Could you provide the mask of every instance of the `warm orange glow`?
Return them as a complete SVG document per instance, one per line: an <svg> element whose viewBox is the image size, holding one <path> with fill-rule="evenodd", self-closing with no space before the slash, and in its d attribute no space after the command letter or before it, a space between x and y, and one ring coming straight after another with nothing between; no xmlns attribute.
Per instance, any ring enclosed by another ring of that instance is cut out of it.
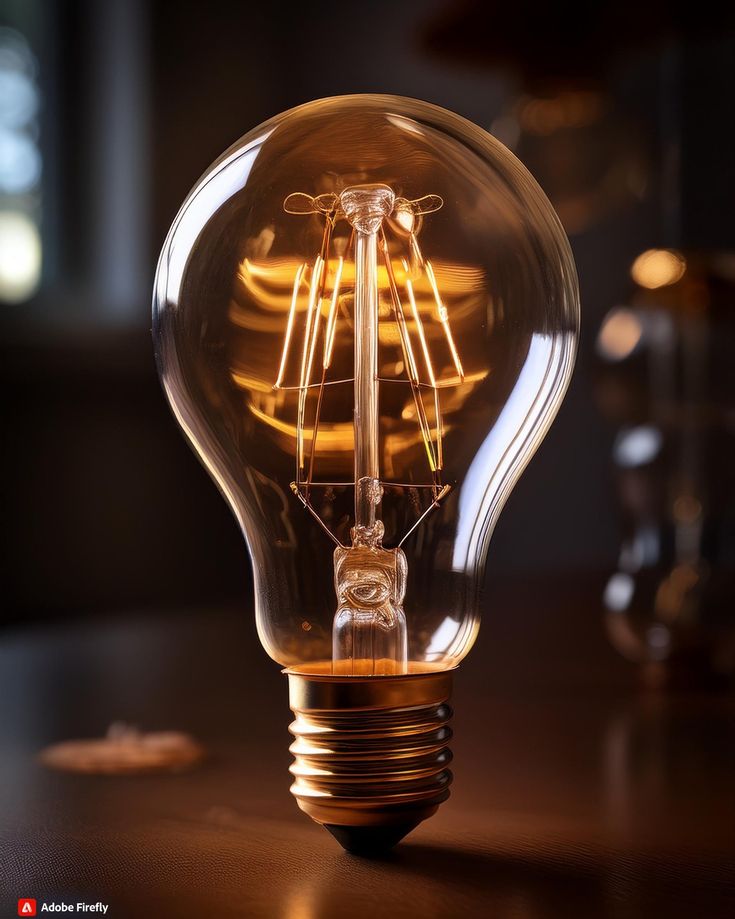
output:
<svg viewBox="0 0 735 919"><path fill-rule="evenodd" d="M327 423L321 422L319 429L320 442L328 451L351 452L354 448L354 430L352 422ZM267 414L251 403L248 409L257 419L275 431L285 436L291 441L297 441L300 433L302 437L310 439L313 434L313 428L302 428L300 432L297 426Z"/></svg>
<svg viewBox="0 0 735 919"><path fill-rule="evenodd" d="M604 113L605 104L601 94L587 90L561 92L551 97L524 98L518 106L518 121L523 130L531 134L547 136L561 129L580 128L588 126L598 121Z"/></svg>
<svg viewBox="0 0 735 919"><path fill-rule="evenodd" d="M306 265L302 264L297 271L294 282L290 309L279 371L277 379L274 388L279 388L282 384L293 328L299 289Z"/></svg>
<svg viewBox="0 0 735 919"><path fill-rule="evenodd" d="M295 273L301 264L298 259L285 257L273 257L266 260L256 260L245 258L239 265L237 279L243 290L261 310L285 314L289 311ZM447 297L454 298L484 291L485 281L483 270L477 267L458 264L439 260L432 262L432 268L438 285ZM355 276L354 261L344 260L340 285L347 288L354 288ZM378 265L378 284L381 290L388 290L387 270L384 265ZM429 294L424 304L420 291L415 289L417 300L423 313L434 308ZM328 288L333 285L338 263L332 262L327 270L326 281ZM405 282L406 270L401 263L394 268L397 283L401 285ZM296 312L307 309L304 302ZM282 315L278 320L282 329ZM453 317L457 312L453 306Z"/></svg>
<svg viewBox="0 0 735 919"><path fill-rule="evenodd" d="M604 320L598 336L597 346L602 355L610 360L622 360L629 356L637 346L641 338L643 330L640 318L630 309L619 307L611 311Z"/></svg>
<svg viewBox="0 0 735 919"><path fill-rule="evenodd" d="M682 278L686 270L686 260L681 254L673 250L665 249L651 249L644 252L636 258L631 267L631 275L633 279L639 286L649 289L656 289L674 284Z"/></svg>
<svg viewBox="0 0 735 919"><path fill-rule="evenodd" d="M447 377L437 382L437 387L441 389L445 388L458 387L464 384L479 382L488 376L489 370L482 370L471 374L464 374L460 377Z"/></svg>
<svg viewBox="0 0 735 919"><path fill-rule="evenodd" d="M325 339L324 349L323 370L329 369L334 343L336 324L336 317L340 286L341 279L344 266L344 260L341 256L338 260L338 265L335 276L326 332Z"/></svg>
<svg viewBox="0 0 735 919"><path fill-rule="evenodd" d="M456 369L459 377L464 378L464 372L453 338L449 324L447 307L443 304L438 288L433 268L429 260L425 260L425 270L431 286L438 312L439 319L443 327Z"/></svg>
<svg viewBox="0 0 735 919"><path fill-rule="evenodd" d="M416 325L424 357L425 364L431 385L436 387L436 380L426 339L422 322L419 315L412 284L409 277L406 263L404 262L404 268L406 272L405 286L407 291L414 321Z"/></svg>
<svg viewBox="0 0 735 919"><path fill-rule="evenodd" d="M274 388L270 382L247 373L232 369L230 374L232 380L238 388L252 392L256 392L266 394L272 394Z"/></svg>
<svg viewBox="0 0 735 919"><path fill-rule="evenodd" d="M402 350L412 388L412 392L429 465L432 474L436 472L438 468L430 429L419 387L418 371L412 345L406 324L405 316L399 294L393 266L387 246L387 242L383 234L381 239L395 315L395 319L400 333Z"/></svg>
<svg viewBox="0 0 735 919"><path fill-rule="evenodd" d="M443 469L443 423L440 409L439 398L433 366L424 331L423 324L419 315L412 284L408 274L408 267L404 260L403 266L406 273L405 284L412 312L422 349L426 368L433 391L435 419L436 443L436 468Z"/></svg>
<svg viewBox="0 0 735 919"><path fill-rule="evenodd" d="M299 468L303 468L304 462L303 435L307 385L309 379L313 354L312 324L314 331L318 331L319 311L316 306L322 273L323 259L317 255L312 273L310 285L309 298L307 310L306 325L302 354L297 429L298 433L297 454Z"/></svg>

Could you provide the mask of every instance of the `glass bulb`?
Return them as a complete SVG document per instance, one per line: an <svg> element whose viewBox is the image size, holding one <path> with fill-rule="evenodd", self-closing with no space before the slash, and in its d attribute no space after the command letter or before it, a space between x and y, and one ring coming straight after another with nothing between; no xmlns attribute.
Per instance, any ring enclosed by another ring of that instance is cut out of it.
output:
<svg viewBox="0 0 735 919"><path fill-rule="evenodd" d="M154 295L154 335L161 378L176 418L237 516L253 561L257 631L268 654L291 672L343 680L388 680L455 669L477 637L487 546L500 510L555 415L570 379L578 338L579 306L575 271L567 239L549 202L516 157L483 130L450 112L419 101L390 96L358 95L320 100L283 113L246 134L200 179L177 215L160 256Z"/></svg>

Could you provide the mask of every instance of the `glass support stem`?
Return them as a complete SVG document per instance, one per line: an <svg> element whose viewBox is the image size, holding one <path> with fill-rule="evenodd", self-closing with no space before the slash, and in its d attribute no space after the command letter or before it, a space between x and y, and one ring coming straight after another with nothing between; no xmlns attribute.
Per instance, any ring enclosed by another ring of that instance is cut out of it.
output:
<svg viewBox="0 0 735 919"><path fill-rule="evenodd" d="M355 271L354 363L355 367L354 402L355 524L358 531L363 528L370 532L375 524L377 506L380 499L379 484L378 327L377 232L356 231Z"/></svg>

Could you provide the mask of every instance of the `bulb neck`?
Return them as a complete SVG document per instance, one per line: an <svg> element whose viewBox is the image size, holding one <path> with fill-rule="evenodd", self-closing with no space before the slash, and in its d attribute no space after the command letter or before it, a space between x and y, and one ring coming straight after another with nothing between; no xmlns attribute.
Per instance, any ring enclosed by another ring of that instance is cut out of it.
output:
<svg viewBox="0 0 735 919"><path fill-rule="evenodd" d="M364 855L387 850L438 809L439 805L449 797L451 751L449 747L450 736L452 672L410 672L402 675L349 677L331 675L325 664L325 674L286 670L289 681L290 706L296 718L288 730L295 736L290 749L295 758L290 770L294 778L291 790L301 810L326 827L348 851Z"/></svg>

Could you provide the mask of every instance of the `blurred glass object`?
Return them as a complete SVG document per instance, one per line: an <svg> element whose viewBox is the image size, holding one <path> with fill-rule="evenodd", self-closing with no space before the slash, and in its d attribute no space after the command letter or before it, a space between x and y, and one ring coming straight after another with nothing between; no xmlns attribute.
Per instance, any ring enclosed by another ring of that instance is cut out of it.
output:
<svg viewBox="0 0 735 919"><path fill-rule="evenodd" d="M612 309L602 322L596 344L601 366L596 392L601 409L619 428L612 451L622 527L622 543L616 571L610 577L602 594L610 640L621 653L644 666L645 676L655 683L716 681L735 673L735 383L731 351L735 330L735 256L730 253L707 255L656 248L642 253L630 266L634 288L629 304Z"/></svg>
<svg viewBox="0 0 735 919"><path fill-rule="evenodd" d="M42 251L40 231L40 186L42 166L40 149L38 145L40 96L37 79L37 62L24 36L14 29L0 27L0 301L7 303L23 302L34 294L41 279Z"/></svg>

